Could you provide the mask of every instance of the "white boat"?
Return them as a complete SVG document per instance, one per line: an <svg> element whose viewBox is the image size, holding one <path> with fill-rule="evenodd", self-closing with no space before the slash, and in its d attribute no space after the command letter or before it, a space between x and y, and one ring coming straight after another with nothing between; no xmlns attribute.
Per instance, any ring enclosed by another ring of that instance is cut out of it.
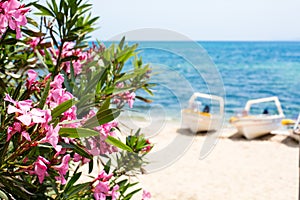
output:
<svg viewBox="0 0 300 200"><path fill-rule="evenodd" d="M189 106L187 109L183 109L181 110L182 118L182 123L183 127L189 128L192 132L197 132L210 131L217 130L220 126L222 121L222 117L224 113L224 102L223 98L218 96L195 92L191 97L189 101ZM202 106L201 102L200 102L196 100L198 98L203 98L218 101L219 105L219 113L214 114L210 112L210 110L209 106L205 106L203 110L201 112L200 110L200 106Z"/></svg>
<svg viewBox="0 0 300 200"><path fill-rule="evenodd" d="M299 143L300 139L300 114L299 112L298 118L293 127L293 129L290 129L290 137L291 137L298 141Z"/></svg>
<svg viewBox="0 0 300 200"><path fill-rule="evenodd" d="M244 112L245 113L241 116L237 116L233 117L230 119L230 123L234 125L237 129L239 134L245 135L244 136L248 139L253 139L267 134L274 130L278 129L279 128L281 124L281 120L285 117L280 103L278 97L267 97L269 98L264 98L252 100L249 100L246 104ZM253 115L248 115L249 112L252 105L255 104L266 102L271 102L274 101L277 108L278 114L272 115L267 114Z"/></svg>

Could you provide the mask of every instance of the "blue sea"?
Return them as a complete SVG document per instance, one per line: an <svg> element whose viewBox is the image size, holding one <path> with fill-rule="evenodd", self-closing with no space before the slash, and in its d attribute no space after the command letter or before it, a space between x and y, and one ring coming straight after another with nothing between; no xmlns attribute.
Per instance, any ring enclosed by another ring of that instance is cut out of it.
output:
<svg viewBox="0 0 300 200"><path fill-rule="evenodd" d="M296 118L300 110L300 42L214 42L203 41L199 42L139 42L139 54L143 59L143 63L149 63L153 70L151 82L157 85L153 87L154 97L139 91L138 95L145 95L154 101L149 105L137 100L135 103L135 109L147 113L145 110L154 113L159 116L165 116L173 118L180 118L180 110L188 106L188 101L193 92L209 93L221 96L225 99L225 107L226 119L234 115L242 110L248 100L253 99L273 96L277 96L281 103L284 113L287 118ZM264 104L261 106L254 106L253 111L259 113L266 108L271 112L276 112L276 107L271 104ZM202 101L202 105L211 105L214 111L218 111L218 104L205 100L198 100Z"/></svg>

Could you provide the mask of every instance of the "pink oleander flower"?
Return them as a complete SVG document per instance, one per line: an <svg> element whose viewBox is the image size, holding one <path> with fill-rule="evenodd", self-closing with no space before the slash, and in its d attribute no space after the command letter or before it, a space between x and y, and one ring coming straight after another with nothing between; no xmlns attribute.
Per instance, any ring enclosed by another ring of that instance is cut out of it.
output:
<svg viewBox="0 0 300 200"><path fill-rule="evenodd" d="M104 200L106 199L106 195L108 195L109 189L109 183L107 182L99 182L94 189L94 196L96 200Z"/></svg>
<svg viewBox="0 0 300 200"><path fill-rule="evenodd" d="M49 127L49 128L46 134L46 137L39 141L41 143L48 143L52 145L57 152L60 152L62 148L62 146L61 145L57 145L59 140L59 136L58 131L59 133L60 128L61 127L57 126L53 129L52 123Z"/></svg>
<svg viewBox="0 0 300 200"><path fill-rule="evenodd" d="M96 137L92 137L88 139L89 144L90 148L88 151L90 153L94 156L97 156L103 154L117 152L118 150L116 147L105 142L106 138L109 136L116 136L112 129L113 128L117 126L117 123L115 122L110 122L106 124L93 128L98 131L99 131L99 136Z"/></svg>
<svg viewBox="0 0 300 200"><path fill-rule="evenodd" d="M146 140L146 144L149 144L141 150L142 153L146 153L150 152L153 146L149 140Z"/></svg>
<svg viewBox="0 0 300 200"><path fill-rule="evenodd" d="M32 107L32 102L31 100L27 100L21 101L18 102L14 100L7 94L6 95L4 99L4 100L10 102L14 104L14 106L10 105L8 106L7 113L9 114L16 113L17 117L15 117L25 125L28 126L30 125L32 120L32 116L30 112L30 110Z"/></svg>
<svg viewBox="0 0 300 200"><path fill-rule="evenodd" d="M113 103L118 104L123 103L121 102L126 101L128 104L130 108L132 108L134 103L135 99L136 96L134 92L126 91L126 92L118 94L114 96ZM122 83L117 83L116 86L118 88L122 88L124 87L124 83L120 82Z"/></svg>
<svg viewBox="0 0 300 200"><path fill-rule="evenodd" d="M135 97L136 96L134 92L127 92L129 91L125 92L125 98L130 108L132 108L134 103Z"/></svg>
<svg viewBox="0 0 300 200"><path fill-rule="evenodd" d="M38 73L35 71L31 69L27 71L28 77L29 77L26 81L26 85L28 89L35 81L38 76Z"/></svg>
<svg viewBox="0 0 300 200"><path fill-rule="evenodd" d="M21 101L18 102L14 100L7 94L6 93L6 97L3 99L6 101L8 101L14 104L14 106L10 105L8 106L7 113L9 114L16 113L18 117L16 118L24 124L28 126L30 125L32 118L32 114L31 116L30 110L32 107L32 102L31 100L27 100Z"/></svg>
<svg viewBox="0 0 300 200"><path fill-rule="evenodd" d="M27 24L27 20L25 16L25 14L31 9L29 8L25 8L23 4L22 6L19 1L15 0L7 0L9 1L0 2L0 35L2 35L6 30L9 25L10 29L15 30L16 32L16 38L18 39L22 37L21 33L21 29L20 27L25 25Z"/></svg>
<svg viewBox="0 0 300 200"><path fill-rule="evenodd" d="M151 199L151 193L145 190L143 190L142 199L143 200L147 200Z"/></svg>
<svg viewBox="0 0 300 200"><path fill-rule="evenodd" d="M94 180L98 183L97 184L94 189L94 198L97 200L106 200L107 195L108 196L112 198L112 200L116 200L119 196L121 194L117 191L119 188L118 184L117 186L116 184L111 190L109 182L110 180L113 176L113 174L109 174L109 176L105 171L101 171L97 178Z"/></svg>
<svg viewBox="0 0 300 200"><path fill-rule="evenodd" d="M66 184L66 179L64 177L66 174L69 168L69 165L70 155L68 154L64 156L60 165L54 166L51 167L56 170L57 170L60 175L54 178L58 181L62 181L61 182L62 185Z"/></svg>
<svg viewBox="0 0 300 200"><path fill-rule="evenodd" d="M46 127L48 123L51 119L51 115L50 110L42 110L38 108L32 108L32 101L30 100L18 101L20 102L13 100L7 93L4 99L4 100L12 103L15 106L9 105L8 106L7 113L10 114L15 113L16 119L22 123L17 123L15 122L13 127L9 127L8 130L8 136L7 140L9 140L13 134L17 133L15 132L20 132L25 139L29 141L31 141L29 134L26 130L26 128L22 129L22 124L26 126L31 126L35 124L40 124L43 126L41 127Z"/></svg>
<svg viewBox="0 0 300 200"><path fill-rule="evenodd" d="M112 190L111 193L112 200L117 200L119 198L120 194L118 191L119 189L119 185L115 185Z"/></svg>
<svg viewBox="0 0 300 200"><path fill-rule="evenodd" d="M147 153L151 151L152 147L153 146L149 145L145 147L141 150L141 151L145 153Z"/></svg>
<svg viewBox="0 0 300 200"><path fill-rule="evenodd" d="M87 153L88 152L94 156L97 156L103 154L117 152L118 150L116 147L105 142L106 138L109 136L116 136L115 131L114 133L113 128L117 127L118 123L114 121L107 123L94 128L94 130L98 131L99 132L99 136L91 137L87 139L88 144L89 148L87 149ZM96 112L94 110L90 110L88 114L85 116L81 122L83 124L84 124L86 120L91 118L91 117L95 116Z"/></svg>
<svg viewBox="0 0 300 200"><path fill-rule="evenodd" d="M40 86L41 84L37 81L36 80L38 76L38 73L35 71L31 69L27 71L28 77L28 79L26 81L26 86L28 90L32 91L36 91L40 92Z"/></svg>
<svg viewBox="0 0 300 200"><path fill-rule="evenodd" d="M29 44L32 49L35 49L37 46L41 41L41 37L31 37L33 38L29 38L31 39L26 43Z"/></svg>
<svg viewBox="0 0 300 200"><path fill-rule="evenodd" d="M44 179L45 176L48 176L47 169L47 165L51 164L50 163L48 160L41 156L38 156L38 157L35 163L34 164L34 171L30 173L32 174L36 174L38 177L40 183L42 183Z"/></svg>
<svg viewBox="0 0 300 200"><path fill-rule="evenodd" d="M43 118L45 119L45 123L43 123L42 122L41 127L47 130L49 129L49 122L52 120L51 111L50 109L45 109L47 110L41 110L42 113L43 111Z"/></svg>
<svg viewBox="0 0 300 200"><path fill-rule="evenodd" d="M62 87L63 81L64 83L64 78L62 74L59 74L55 76L54 79L50 84L51 88L56 89L61 89Z"/></svg>
<svg viewBox="0 0 300 200"><path fill-rule="evenodd" d="M37 124L38 123L44 123L47 121L42 117L44 116L44 112L40 109L36 108L34 108L31 110L27 109L30 107L25 106L23 107L19 105L21 104L17 104L17 107L16 107L9 105L8 107L7 114L16 113L18 117L15 118L17 119L25 125L30 127L31 123ZM20 103L22 102L17 102Z"/></svg>
<svg viewBox="0 0 300 200"><path fill-rule="evenodd" d="M90 162L91 160L87 158L83 157L80 155L76 153L75 152L73 159L74 162L77 162L82 161L82 165L83 165Z"/></svg>
<svg viewBox="0 0 300 200"><path fill-rule="evenodd" d="M64 78L63 75L59 74L58 75L54 77L54 79L50 84L51 90L50 88L49 94L46 100L46 104L51 108L49 109L53 109L58 106L62 103L66 101L74 98L74 96L72 94L62 87L62 83L64 82ZM76 113L77 109L75 105L63 113L63 117L61 118L61 122L67 120L69 121L78 119L77 118L77 114ZM62 126L65 127L70 127L75 128L79 126L81 124L79 123L72 123L70 124L66 124Z"/></svg>
<svg viewBox="0 0 300 200"><path fill-rule="evenodd" d="M12 136L16 133L18 132L20 133L22 128L21 125L21 123L19 122L14 122L13 127L8 127L7 134L7 141L9 141Z"/></svg>
<svg viewBox="0 0 300 200"><path fill-rule="evenodd" d="M77 59L72 61L72 63L74 70L74 74L77 75L81 73L82 69L82 63L87 61L87 59L89 56L89 52L84 52L80 49L74 49L75 45L75 43L73 42L65 42L63 45L61 54L63 58L71 56L77 56ZM70 71L71 62L69 61L63 63L63 69L68 73L70 73L71 69ZM53 63L56 64L57 55L59 55L59 49L54 50L53 48L51 51L51 52L53 55Z"/></svg>

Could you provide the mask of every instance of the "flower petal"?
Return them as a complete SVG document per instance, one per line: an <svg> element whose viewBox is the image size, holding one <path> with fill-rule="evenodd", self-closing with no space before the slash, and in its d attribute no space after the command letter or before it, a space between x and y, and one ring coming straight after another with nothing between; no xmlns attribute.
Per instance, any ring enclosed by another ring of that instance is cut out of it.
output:
<svg viewBox="0 0 300 200"><path fill-rule="evenodd" d="M31 119L32 119L30 115L22 115L16 118L25 125L28 126L31 124Z"/></svg>

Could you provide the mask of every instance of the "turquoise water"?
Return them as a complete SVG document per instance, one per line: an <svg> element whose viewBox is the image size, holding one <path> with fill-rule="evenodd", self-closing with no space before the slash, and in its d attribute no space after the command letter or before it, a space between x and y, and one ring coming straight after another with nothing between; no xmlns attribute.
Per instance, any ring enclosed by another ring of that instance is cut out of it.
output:
<svg viewBox="0 0 300 200"><path fill-rule="evenodd" d="M197 44L189 42L139 42L139 45L144 63L150 63L153 68L153 82L158 84L154 89L155 97L147 96L154 101L151 105L146 105L138 101L135 104L137 109L148 109L152 107L153 111L160 115L165 115L177 118L180 117L180 109L187 106L188 100L192 93L196 91L207 93L211 93L225 97L225 104L226 118L228 118L244 108L247 101L251 99L273 96L278 96L282 105L285 115L289 118L296 118L300 110L300 42L197 42ZM253 112L261 112L264 108L268 108L271 112L275 112L276 108L271 105L267 104L260 107L255 107ZM204 104L210 104L210 102L204 102Z"/></svg>

